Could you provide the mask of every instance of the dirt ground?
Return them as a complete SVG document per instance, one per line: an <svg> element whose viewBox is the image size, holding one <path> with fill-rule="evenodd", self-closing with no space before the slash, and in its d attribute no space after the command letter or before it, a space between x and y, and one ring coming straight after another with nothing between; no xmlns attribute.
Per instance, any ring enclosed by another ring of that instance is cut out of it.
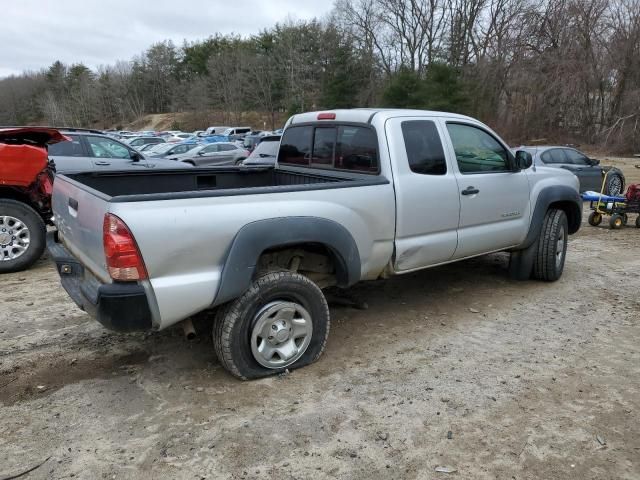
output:
<svg viewBox="0 0 640 480"><path fill-rule="evenodd" d="M74 306L60 286L54 268L44 258L30 271L2 276L0 294L0 479L44 463L24 478L329 479L640 479L640 230L630 227L618 231L585 225L570 242L564 277L557 283L515 282L506 277L507 255L498 254L393 279L356 286L351 292L369 304L368 311L332 306L332 327L327 350L320 362L286 376L243 383L227 375L217 362L208 337L187 342L179 328L156 334L118 334L106 330ZM615 159L632 181L640 182L639 160ZM452 473L436 472L438 466L457 470Z"/></svg>

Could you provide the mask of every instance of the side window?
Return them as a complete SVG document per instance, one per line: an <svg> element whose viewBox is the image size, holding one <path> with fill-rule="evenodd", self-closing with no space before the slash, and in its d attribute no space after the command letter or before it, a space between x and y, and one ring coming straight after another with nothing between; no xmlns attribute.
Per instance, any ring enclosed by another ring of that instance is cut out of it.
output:
<svg viewBox="0 0 640 480"><path fill-rule="evenodd" d="M180 145L172 149L171 154L179 154L186 153L189 149L187 145Z"/></svg>
<svg viewBox="0 0 640 480"><path fill-rule="evenodd" d="M401 125L409 166L412 172L430 175L444 175L447 171L445 156L440 137L434 122L426 120L415 120L411 121L404 121Z"/></svg>
<svg viewBox="0 0 640 480"><path fill-rule="evenodd" d="M113 158L130 159L130 153L128 149L122 145L106 137L101 137L87 136L86 138L89 144L93 156L101 158Z"/></svg>
<svg viewBox="0 0 640 480"><path fill-rule="evenodd" d="M558 149L553 149L548 152L550 157L550 162L548 163L555 164L562 164L571 163L566 157L565 153L564 153L563 149L562 149L556 148Z"/></svg>
<svg viewBox="0 0 640 480"><path fill-rule="evenodd" d="M321 128L316 128L314 137L311 164L333 166L334 158L334 152L336 144L336 127L328 128L325 127Z"/></svg>
<svg viewBox="0 0 640 480"><path fill-rule="evenodd" d="M587 157L581 153L575 150L571 149L563 149L566 156L571 164L577 165L584 166L589 164Z"/></svg>
<svg viewBox="0 0 640 480"><path fill-rule="evenodd" d="M313 132L313 126L294 127L287 128L283 135L278 155L278 162L283 163L299 165L309 165Z"/></svg>
<svg viewBox="0 0 640 480"><path fill-rule="evenodd" d="M82 146L80 137L66 134L64 134L72 140L70 141L66 141L53 144L48 147L48 152L50 156L55 156L81 157L85 156Z"/></svg>
<svg viewBox="0 0 640 480"><path fill-rule="evenodd" d="M205 147L202 151L202 152L206 154L210 153L214 153L219 151L219 145L215 144Z"/></svg>
<svg viewBox="0 0 640 480"><path fill-rule="evenodd" d="M335 160L335 168L340 169L369 173L377 173L379 169L377 150L377 138L373 130L369 128L354 126L338 126Z"/></svg>
<svg viewBox="0 0 640 480"><path fill-rule="evenodd" d="M219 146L219 151L231 151L236 150L236 147L232 145L224 144L220 145Z"/></svg>
<svg viewBox="0 0 640 480"><path fill-rule="evenodd" d="M464 174L469 173L501 172L509 170L509 163L507 150L491 135L478 127L468 125L452 123L448 123L447 127L454 149L460 172Z"/></svg>
<svg viewBox="0 0 640 480"><path fill-rule="evenodd" d="M540 157L544 164L549 164L553 163L553 160L552 160L550 151L544 151L546 152L542 153Z"/></svg>

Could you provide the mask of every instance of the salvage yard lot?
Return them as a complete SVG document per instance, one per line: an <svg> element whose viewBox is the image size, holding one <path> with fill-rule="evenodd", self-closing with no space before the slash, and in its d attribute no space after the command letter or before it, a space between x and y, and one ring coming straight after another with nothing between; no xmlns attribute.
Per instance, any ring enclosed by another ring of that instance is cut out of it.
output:
<svg viewBox="0 0 640 480"><path fill-rule="evenodd" d="M580 232L571 238L564 275L558 283L513 282L506 275L507 255L499 254L352 288L352 293L369 304L368 311L331 306L332 324L327 351L318 363L285 376L243 383L231 377L218 364L208 335L189 343L179 328L156 334L118 334L106 330L72 304L46 258L29 271L2 276L0 295L0 479L44 462L27 478L288 478L401 479L451 478L640 479L640 244L640 230L630 227L616 231L584 224ZM640 170L633 167L633 159L610 162L623 169L629 183L640 182ZM452 467L457 473L435 473L435 467Z"/></svg>

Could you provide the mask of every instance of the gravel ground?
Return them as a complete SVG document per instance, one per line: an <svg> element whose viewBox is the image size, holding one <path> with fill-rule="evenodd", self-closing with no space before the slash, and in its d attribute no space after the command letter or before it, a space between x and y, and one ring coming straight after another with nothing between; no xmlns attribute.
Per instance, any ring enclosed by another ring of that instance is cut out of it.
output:
<svg viewBox="0 0 640 480"><path fill-rule="evenodd" d="M617 231L585 225L571 240L564 277L554 284L509 281L506 273L507 255L498 254L380 282L357 285L351 293L369 304L368 311L332 306L332 328L326 353L318 363L285 376L250 382L235 381L219 366L207 334L188 342L179 329L153 334L110 333L74 306L60 286L54 268L44 258L30 271L2 276L0 295L0 479L39 465L27 478L127 478L430 479L434 478L513 479L640 479L640 277L640 232L633 227ZM617 160L632 180L640 181L631 161ZM457 470L452 473L436 472L438 466Z"/></svg>

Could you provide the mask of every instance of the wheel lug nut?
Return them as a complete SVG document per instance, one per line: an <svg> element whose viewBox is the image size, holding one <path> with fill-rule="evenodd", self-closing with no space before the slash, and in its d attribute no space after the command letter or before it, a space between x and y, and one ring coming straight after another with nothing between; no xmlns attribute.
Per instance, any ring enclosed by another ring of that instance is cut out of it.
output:
<svg viewBox="0 0 640 480"><path fill-rule="evenodd" d="M273 340L274 337L273 336L269 336L268 339L269 340Z"/></svg>
<svg viewBox="0 0 640 480"><path fill-rule="evenodd" d="M274 323L272 326L272 330L276 330L277 328L277 327Z"/></svg>

